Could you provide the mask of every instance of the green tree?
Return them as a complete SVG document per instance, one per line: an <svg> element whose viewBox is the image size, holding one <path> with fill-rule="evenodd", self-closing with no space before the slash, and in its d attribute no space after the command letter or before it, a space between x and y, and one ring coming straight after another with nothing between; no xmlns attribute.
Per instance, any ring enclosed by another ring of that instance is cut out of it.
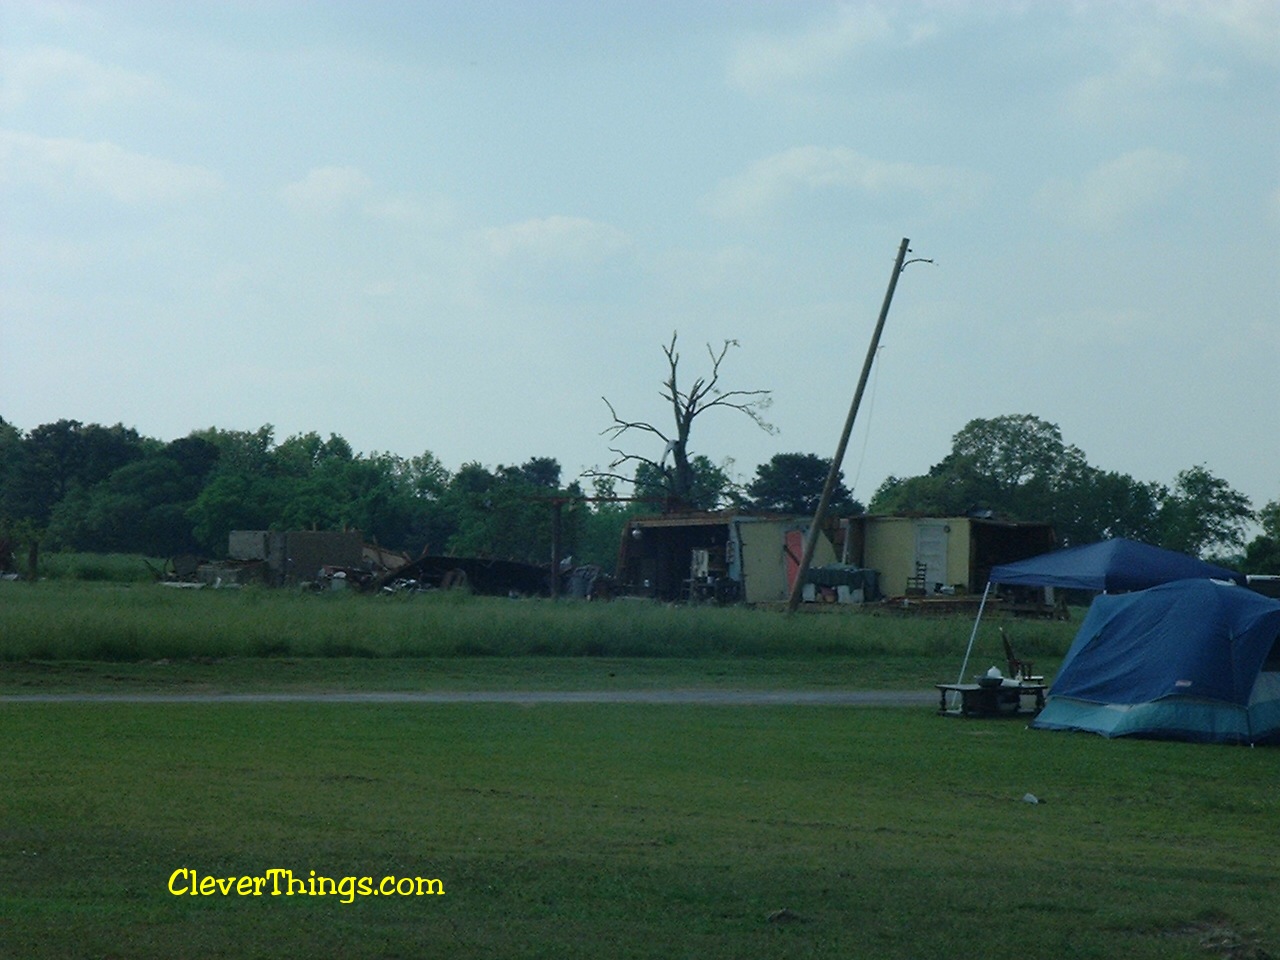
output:
<svg viewBox="0 0 1280 960"><path fill-rule="evenodd" d="M220 450L217 467L188 512L200 543L214 553L224 552L229 531L236 529L357 529L384 547L418 552L433 544L439 550L457 531L456 517L444 500L450 481L449 473L430 451L408 460L391 454L357 455L343 437L331 433L327 439L314 432L292 435L276 445L272 440L273 428L267 425L254 432L206 431L197 435Z"/></svg>
<svg viewBox="0 0 1280 960"><path fill-rule="evenodd" d="M189 437L211 443L218 451L218 460L221 470L265 474L270 468L274 443L274 425L265 424L256 431L245 431L225 430L213 427L193 432Z"/></svg>
<svg viewBox="0 0 1280 960"><path fill-rule="evenodd" d="M750 506L761 511L810 515L815 512L830 469L830 459L824 459L814 454L780 453L773 456L768 462L757 467L756 476L746 488ZM828 509L835 515L862 513L862 506L853 500L843 481L843 472L839 471Z"/></svg>
<svg viewBox="0 0 1280 960"><path fill-rule="evenodd" d="M1163 484L1152 482L1141 482L1126 474L1101 470L1086 466L1078 471L1060 492L1049 515L1060 538L1065 544L1082 544L1110 538L1121 537L1156 544L1161 541L1158 518L1161 503L1169 492Z"/></svg>
<svg viewBox="0 0 1280 960"><path fill-rule="evenodd" d="M477 463L464 464L454 476L445 499L456 525L446 547L452 555L503 558L538 564L548 563L552 551L552 507L555 499L562 500L561 556L575 554L585 511L573 504L583 493L575 484L560 488L560 465L552 458L535 458L518 467L499 466L492 471Z"/></svg>
<svg viewBox="0 0 1280 960"><path fill-rule="evenodd" d="M275 524L284 529L335 530L360 527L356 513L357 493L367 475L346 440L332 433L327 441L314 432L289 437L273 449L268 473L274 490L274 500L279 506Z"/></svg>
<svg viewBox="0 0 1280 960"><path fill-rule="evenodd" d="M970 508L990 509L1022 520L1045 519L1052 515L1057 501L1073 480L1081 476L1086 465L1082 452L1078 448L1064 444L1059 426L1030 415L1008 415L989 419L973 419L955 435L951 452L930 473L945 478L972 500Z"/></svg>
<svg viewBox="0 0 1280 960"><path fill-rule="evenodd" d="M28 520L12 520L0 515L0 573L24 573L29 577L36 575L36 569L32 562L37 559L39 545L45 538L46 532Z"/></svg>
<svg viewBox="0 0 1280 960"><path fill-rule="evenodd" d="M953 437L951 451L923 477L889 477L874 494L870 508L875 513L965 514L982 509L1020 520L1048 520L1061 494L1085 473L1086 463L1079 449L1064 444L1059 427L1032 415L1010 415L987 419L973 419Z"/></svg>
<svg viewBox="0 0 1280 960"><path fill-rule="evenodd" d="M220 464L186 513L187 519L191 522L196 540L203 550L214 556L224 556L227 549L229 533L233 530L257 530L270 529L278 514L275 485L268 476L236 469Z"/></svg>
<svg viewBox="0 0 1280 960"><path fill-rule="evenodd" d="M90 489L76 488L55 507L50 524L49 536L55 543L90 552L139 552L154 556L170 556L197 550L187 512L201 488L203 477L186 473L178 460L161 451L118 468L105 480Z"/></svg>
<svg viewBox="0 0 1280 960"><path fill-rule="evenodd" d="M156 443L144 441L134 429L118 424L108 427L65 419L31 429L22 441L16 463L10 466L9 489L9 507L15 516L29 519L41 527L47 524L56 506L75 488L86 490L105 479L116 469L144 455Z"/></svg>
<svg viewBox="0 0 1280 960"><path fill-rule="evenodd" d="M1199 465L1182 471L1176 476L1173 488L1162 501L1157 518L1162 546L1197 556L1209 549L1229 550L1242 547L1248 524L1254 517L1248 498L1231 488L1226 481L1214 476L1205 466Z"/></svg>
<svg viewBox="0 0 1280 960"><path fill-rule="evenodd" d="M1280 574L1280 499L1268 503L1258 511L1257 518L1261 526L1261 532L1248 543L1241 568L1244 572L1252 574Z"/></svg>
<svg viewBox="0 0 1280 960"><path fill-rule="evenodd" d="M224 555L231 530L286 529L285 511L298 493L298 487L313 466L310 438L292 437L285 454L277 459L273 425L267 424L254 431L236 431L213 428L196 432L191 435L212 445L218 450L217 464L187 513L198 543L213 556ZM296 511L304 514L305 506Z"/></svg>
<svg viewBox="0 0 1280 960"><path fill-rule="evenodd" d="M17 468L23 456L23 436L20 430L0 417L0 520L19 516L19 499L16 487Z"/></svg>
<svg viewBox="0 0 1280 960"><path fill-rule="evenodd" d="M868 508L871 513L885 515L953 516L966 514L977 506L978 499L971 495L961 479L932 473L911 477L888 476L873 494Z"/></svg>
<svg viewBox="0 0 1280 960"><path fill-rule="evenodd" d="M560 482L561 466L555 458L545 457L534 457L520 467L506 468L499 468L500 472L506 472L514 479L518 479L533 486L554 490L559 488Z"/></svg>
<svg viewBox="0 0 1280 960"><path fill-rule="evenodd" d="M380 455L388 473L396 478L397 488L410 498L410 518L401 538L401 547L415 552L444 552L445 545L456 531L456 520L445 501L452 477L440 460L428 450L414 458L404 459L388 454Z"/></svg>
<svg viewBox="0 0 1280 960"><path fill-rule="evenodd" d="M455 530L442 501L448 487L449 473L430 451L409 459L386 453L378 453L357 462L356 470L365 472L363 479L356 487L355 523L373 540L385 546L417 554L433 546L439 551Z"/></svg>
<svg viewBox="0 0 1280 960"><path fill-rule="evenodd" d="M633 483L637 495L659 499L666 505L680 509L699 511L709 511L722 508L735 500L736 489L729 475L732 460L719 467L706 456L699 454L689 458L687 486L684 496L677 499L671 485L671 474L659 465L643 462L637 464Z"/></svg>
<svg viewBox="0 0 1280 960"><path fill-rule="evenodd" d="M1058 426L1028 414L971 420L954 436L950 459L987 478L995 489L1010 493L1020 490L1028 484L1044 480L1056 474L1067 450Z"/></svg>
<svg viewBox="0 0 1280 960"><path fill-rule="evenodd" d="M608 477L595 477L592 482L592 493L596 500L584 512L581 535L578 544L578 555L581 563L595 565L612 574L616 571L622 533L629 519L635 516L658 513L662 510L663 503L627 500L612 501L606 498L623 497L618 492L616 480ZM638 497L644 495L638 488L634 493Z"/></svg>
<svg viewBox="0 0 1280 960"><path fill-rule="evenodd" d="M1248 500L1200 466L1179 473L1172 489L1158 483L1143 483L1125 474L1105 472L1089 465L1080 449L1064 443L1059 427L1028 414L970 421L953 439L952 451L922 477L889 477L872 496L871 512L959 515L985 509L1013 520L1051 522L1064 546L1114 537L1126 537L1197 555L1208 549L1239 547L1251 515Z"/></svg>

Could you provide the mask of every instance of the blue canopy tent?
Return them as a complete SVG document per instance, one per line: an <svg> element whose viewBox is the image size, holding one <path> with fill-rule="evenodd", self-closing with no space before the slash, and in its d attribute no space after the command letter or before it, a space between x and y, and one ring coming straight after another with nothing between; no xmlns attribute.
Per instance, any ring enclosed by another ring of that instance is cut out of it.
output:
<svg viewBox="0 0 1280 960"><path fill-rule="evenodd" d="M1073 589L1112 592L1140 590L1178 579L1209 578L1245 583L1244 575L1181 553L1122 538L1065 549L1017 562L993 567L989 578L990 582L1008 585L1049 586Z"/></svg>
<svg viewBox="0 0 1280 960"><path fill-rule="evenodd" d="M1051 587L1107 592L1141 590L1160 584L1183 579L1220 579L1245 584L1244 576L1234 571L1202 561L1188 555L1128 539L1117 538L1097 543L1055 551L1013 563L994 566L989 576L962 665L958 682L962 682L969 658L992 584Z"/></svg>
<svg viewBox="0 0 1280 960"><path fill-rule="evenodd" d="M1031 725L1036 729L1093 731L1108 737L1132 736L1234 743L1280 742L1280 602L1240 586L1204 579L1175 581L1130 594L1096 597L1052 686L1044 709Z"/></svg>

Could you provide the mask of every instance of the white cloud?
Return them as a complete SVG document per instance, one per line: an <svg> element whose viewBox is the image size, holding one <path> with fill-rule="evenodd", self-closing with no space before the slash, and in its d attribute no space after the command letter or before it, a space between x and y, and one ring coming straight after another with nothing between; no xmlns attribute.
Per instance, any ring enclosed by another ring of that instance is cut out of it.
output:
<svg viewBox="0 0 1280 960"><path fill-rule="evenodd" d="M778 211L797 199L816 194L852 197L915 196L947 208L963 207L973 203L981 191L981 183L973 176L956 168L875 160L850 149L801 146L756 161L744 172L721 182L707 202L712 213L724 219L758 219Z"/></svg>
<svg viewBox="0 0 1280 960"><path fill-rule="evenodd" d="M363 205L363 212L371 218L389 223L410 224L422 221L426 215L420 204L408 197L393 197L371 200Z"/></svg>
<svg viewBox="0 0 1280 960"><path fill-rule="evenodd" d="M97 194L125 204L176 202L221 189L224 183L219 175L206 167L177 163L166 159L133 152L109 141L92 142L67 138L49 138L18 131L0 130L0 184L36 186L59 196L75 193Z"/></svg>
<svg viewBox="0 0 1280 960"><path fill-rule="evenodd" d="M335 215L356 205L369 194L373 182L355 166L327 166L313 169L303 178L287 185L279 191L278 196L295 215L327 217Z"/></svg>
<svg viewBox="0 0 1280 960"><path fill-rule="evenodd" d="M1068 111L1083 123L1124 122L1146 116L1159 115L1166 98L1194 89L1221 90L1229 86L1231 81L1230 71L1213 60L1194 59L1178 48L1173 36L1155 28L1134 35L1115 54L1114 61L1107 68L1085 76L1066 91L1065 100Z"/></svg>
<svg viewBox="0 0 1280 960"><path fill-rule="evenodd" d="M1106 121L1123 122L1140 115L1161 114L1161 105L1152 99L1196 88L1217 91L1229 88L1251 61L1274 67L1280 64L1280 5L1273 0L1167 0L1155 5L1082 5L1076 11L1091 40L1110 61L1087 75L1066 92L1066 106L1075 116L1087 122Z"/></svg>
<svg viewBox="0 0 1280 960"><path fill-rule="evenodd" d="M1195 30L1214 34L1253 59L1272 64L1280 63L1280 5L1273 0L1176 0L1169 5L1169 11L1191 21Z"/></svg>
<svg viewBox="0 0 1280 960"><path fill-rule="evenodd" d="M11 108L46 97L51 97L80 108L100 108L113 103L130 101L157 94L161 85L153 78L145 74L98 62L76 52L56 47L41 46L29 49L6 49L0 52L0 107Z"/></svg>
<svg viewBox="0 0 1280 960"><path fill-rule="evenodd" d="M456 205L450 198L436 194L422 194L402 195L388 194L369 197L361 205L361 212L369 218L387 225L410 227L435 231L449 230L457 225L459 217Z"/></svg>
<svg viewBox="0 0 1280 960"><path fill-rule="evenodd" d="M288 184L277 191L277 197L294 215L304 219L357 215L388 226L425 228L435 230L445 229L456 223L457 215L454 205L448 198L438 195L392 194L379 191L372 179L356 166L335 166L314 167L301 179Z"/></svg>
<svg viewBox="0 0 1280 960"><path fill-rule="evenodd" d="M892 35L892 29L884 13L874 6L861 5L854 7L846 6L839 9L834 17L787 34L756 34L745 38L737 44L728 67L729 80L733 86L751 93L765 92L775 87L826 75L865 45L883 41Z"/></svg>
<svg viewBox="0 0 1280 960"><path fill-rule="evenodd" d="M770 284L770 272L777 269L777 265L756 250L746 246L731 246L717 249L678 248L665 250L648 261L647 267L672 291L703 291L723 295L730 292L755 291L761 286Z"/></svg>
<svg viewBox="0 0 1280 960"><path fill-rule="evenodd" d="M1085 76L1067 92L1068 108L1079 118L1089 121L1125 113L1136 98L1142 98L1173 83L1173 68L1170 62L1170 53L1153 42L1150 37L1141 42L1135 40L1108 69Z"/></svg>
<svg viewBox="0 0 1280 960"><path fill-rule="evenodd" d="M534 219L482 231L481 238L489 252L501 258L523 257L543 261L564 261L581 264L601 262L622 252L630 246L631 241L626 233L611 225L584 218L559 215Z"/></svg>
<svg viewBox="0 0 1280 960"><path fill-rule="evenodd" d="M1113 229L1134 218L1165 203L1185 181L1189 164L1183 155L1151 149L1143 149L1126 153L1093 169L1077 181L1058 180L1050 182L1039 193L1040 202L1063 222L1082 229L1103 231Z"/></svg>

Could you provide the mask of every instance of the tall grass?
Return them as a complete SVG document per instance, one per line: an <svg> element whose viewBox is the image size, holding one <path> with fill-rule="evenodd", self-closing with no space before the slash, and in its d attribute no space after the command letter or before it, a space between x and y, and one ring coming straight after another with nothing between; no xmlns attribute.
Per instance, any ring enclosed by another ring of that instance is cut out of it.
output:
<svg viewBox="0 0 1280 960"><path fill-rule="evenodd" d="M150 583L156 578L153 569L147 567L148 561L155 570L163 569L165 561L157 559L147 559L131 554L99 554L64 551L41 554L38 559L37 568L39 577L55 580L73 580L104 583Z"/></svg>
<svg viewBox="0 0 1280 960"><path fill-rule="evenodd" d="M201 657L510 657L514 656L684 658L719 657L810 658L910 655L926 656L951 653L968 639L971 621L963 618L904 619L861 612L787 616L779 612L746 608L672 607L646 601L622 600L609 603L485 598L456 593L386 596L349 593L311 594L260 588L197 591L75 581L0 584L0 660L80 660L131 661ZM1062 656L1074 632L1071 623L1022 622L1012 627L1019 651L1030 658ZM1003 663L995 625L986 624L975 655Z"/></svg>

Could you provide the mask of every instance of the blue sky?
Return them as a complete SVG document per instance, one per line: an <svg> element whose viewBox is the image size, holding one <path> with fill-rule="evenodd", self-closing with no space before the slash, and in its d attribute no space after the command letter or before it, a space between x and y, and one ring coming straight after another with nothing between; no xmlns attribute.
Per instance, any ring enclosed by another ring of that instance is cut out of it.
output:
<svg viewBox="0 0 1280 960"><path fill-rule="evenodd" d="M1200 2L904 2L32 3L0 0L0 416L24 429L63 417L126 426L168 440L205 426L343 435L359 452L434 453L450 468L558 457L567 477L610 460L606 395L624 416L663 422L661 347L677 329L688 375L706 371L706 343L739 340L722 368L729 387L772 389L774 436L725 411L698 424L692 445L745 481L775 452L833 452L901 237L934 262L904 272L844 471L864 501L886 476L924 473L969 419L1027 412L1057 424L1093 465L1169 484L1179 470L1202 463L1260 505L1280 497L1276 386L1280 355L1280 5L1272 0ZM655 444L637 436L629 450L657 458Z"/></svg>

